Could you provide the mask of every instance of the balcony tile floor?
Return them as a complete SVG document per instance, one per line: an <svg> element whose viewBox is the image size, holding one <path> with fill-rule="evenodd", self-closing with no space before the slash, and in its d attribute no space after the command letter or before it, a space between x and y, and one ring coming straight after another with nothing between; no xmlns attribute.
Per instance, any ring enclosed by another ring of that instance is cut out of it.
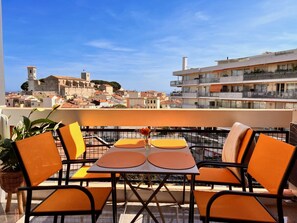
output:
<svg viewBox="0 0 297 223"><path fill-rule="evenodd" d="M188 223L188 205L183 205L181 209L177 205L169 204L162 204L162 209L165 222L176 223ZM4 210L5 208L5 204L0 205L0 223L23 223L23 216L20 216L17 211L17 204L13 201L10 212L6 214ZM130 202L126 211L127 215L123 215L124 211L124 205L118 204L118 219L121 219L120 223L126 223L130 222L130 220L140 207L140 203L134 203ZM289 202L284 202L285 222L288 223L297 223L297 202L287 201ZM97 223L108 223L112 222L112 212L111 205L109 202L104 209L103 213L98 219ZM86 223L90 222L89 218L85 216L71 217L69 216L65 218L65 223ZM52 222L52 217L36 217L30 222L35 223L48 223ZM135 222L139 223L149 223L154 222L145 211L140 219ZM162 222L160 215L156 206L150 206L150 208L153 212L159 221ZM197 209L195 209L195 223L200 223ZM271 210L275 211L276 210L274 206L270 206Z"/></svg>

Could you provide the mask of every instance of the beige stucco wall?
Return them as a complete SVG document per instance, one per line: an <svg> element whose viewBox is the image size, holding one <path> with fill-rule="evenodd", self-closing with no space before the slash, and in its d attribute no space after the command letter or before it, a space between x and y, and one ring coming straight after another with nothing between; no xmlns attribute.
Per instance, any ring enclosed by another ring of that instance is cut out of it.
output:
<svg viewBox="0 0 297 223"><path fill-rule="evenodd" d="M268 128L279 127L289 128L290 122L295 119L297 122L297 112L292 110L276 109L271 110L261 109L187 109L164 109L160 110L156 109L63 109L59 108L53 115L52 118L57 121L63 121L65 124L77 121L82 125L89 126L162 126L197 127L230 127L234 122L238 121L246 124L252 127L264 127ZM28 115L32 109L27 109L5 108L1 113L11 116L9 120L9 124L14 125L19 122L21 115ZM44 117L44 114L40 113L36 113L34 117ZM44 113L48 113L48 108Z"/></svg>

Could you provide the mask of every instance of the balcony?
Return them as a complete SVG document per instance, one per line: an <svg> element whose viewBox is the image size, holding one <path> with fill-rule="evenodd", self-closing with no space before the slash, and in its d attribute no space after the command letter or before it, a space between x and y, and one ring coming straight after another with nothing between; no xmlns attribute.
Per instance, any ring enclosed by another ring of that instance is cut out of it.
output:
<svg viewBox="0 0 297 223"><path fill-rule="evenodd" d="M181 87L182 85L182 81L178 80L179 81L171 81L170 84L171 87Z"/></svg>
<svg viewBox="0 0 297 223"><path fill-rule="evenodd" d="M79 121L80 125L90 127L87 131L96 131L96 134L111 142L115 141L124 134L131 137L135 132L134 128L139 128L143 126L156 126L163 130L168 134L172 136L176 134L184 136L188 142L195 144L201 143L200 139L204 139L203 143L214 143L213 140L207 140L215 137L213 136L209 138L209 134L216 134L218 139L223 139L228 130L218 131L213 133L205 131L208 135L203 135L203 131L198 130L197 127L230 127L235 121L239 121L258 129L289 128L290 122L297 122L297 112L292 110L255 110L247 109L237 110L221 109L217 110L203 109L181 109L159 110L137 109L60 109L51 117L57 121L61 121L66 124ZM181 209L172 203L165 194L158 198L164 211L165 222L173 222L177 221L187 222L187 211L188 199ZM1 108L0 113L10 116L9 125L16 125L22 115L28 115L31 109ZM290 214L287 222L293 222L297 218L296 213L296 203L288 203L283 205L288 208L284 210L286 214L288 210L292 210L293 215ZM98 222L110 222L112 214L111 205L107 204L103 215L99 218ZM181 192L182 190L182 183L170 184L170 188L180 202L182 198ZM1 222L16 222L19 217L13 210L8 221L2 212ZM138 202L128 207L128 212L133 214L138 206ZM35 113L33 118L44 117L42 113ZM158 208L154 206L152 208L154 213L159 216ZM195 222L198 222L198 213L195 209ZM123 208L120 204L118 214L122 213ZM98 125L100 128L96 130L91 128ZM39 222L49 222L49 219L38 221ZM15 201L11 209L14 210L16 206ZM189 188L187 185L186 190L188 198ZM222 144L222 140L216 142ZM5 204L3 200L3 193L1 201ZM168 130L168 126L173 127ZM144 218L148 217L145 214Z"/></svg>
<svg viewBox="0 0 297 223"><path fill-rule="evenodd" d="M170 93L171 98L178 98L176 99L181 98L182 98L182 91L174 91Z"/></svg>
<svg viewBox="0 0 297 223"><path fill-rule="evenodd" d="M199 79L196 79L192 80L184 80L182 83L183 86L187 86L188 84L188 86L193 85L194 85L194 86L199 84Z"/></svg>
<svg viewBox="0 0 297 223"><path fill-rule="evenodd" d="M243 80L243 75L239 75L241 76L226 76L220 77L220 83L233 82L242 82Z"/></svg>
<svg viewBox="0 0 297 223"><path fill-rule="evenodd" d="M173 92L169 95L173 98L177 98L175 99L182 98L197 98L197 92L186 92L178 91L180 92L174 91L176 92Z"/></svg>
<svg viewBox="0 0 297 223"><path fill-rule="evenodd" d="M219 98L228 98L232 99L241 98L243 97L243 93L241 92L222 92L220 93L219 94Z"/></svg>
<svg viewBox="0 0 297 223"><path fill-rule="evenodd" d="M250 73L245 73L243 77L244 82L245 81L250 80L255 80L278 79L282 79L297 78L297 71L278 71L276 72L268 72Z"/></svg>
<svg viewBox="0 0 297 223"><path fill-rule="evenodd" d="M189 86L194 85L194 86L199 84L199 79L196 79L192 80L186 80L180 81L182 80L175 81L171 81L170 84L171 87L176 87Z"/></svg>
<svg viewBox="0 0 297 223"><path fill-rule="evenodd" d="M197 98L198 93L196 92L183 92L182 95L183 98L195 98L193 99Z"/></svg>
<svg viewBox="0 0 297 223"><path fill-rule="evenodd" d="M197 107L197 105L195 104L183 103L182 106L183 109L196 109Z"/></svg>
<svg viewBox="0 0 297 223"><path fill-rule="evenodd" d="M273 91L268 91L264 92L243 92L243 96L249 98L263 98L280 99L296 99L297 97L297 93L294 91L279 92Z"/></svg>

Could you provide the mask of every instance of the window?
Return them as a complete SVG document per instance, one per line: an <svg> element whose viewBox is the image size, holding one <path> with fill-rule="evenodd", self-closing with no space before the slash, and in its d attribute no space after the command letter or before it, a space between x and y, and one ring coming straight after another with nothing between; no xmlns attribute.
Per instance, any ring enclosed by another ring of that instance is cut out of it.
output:
<svg viewBox="0 0 297 223"><path fill-rule="evenodd" d="M276 87L277 87L277 92L284 92L284 83L278 83Z"/></svg>

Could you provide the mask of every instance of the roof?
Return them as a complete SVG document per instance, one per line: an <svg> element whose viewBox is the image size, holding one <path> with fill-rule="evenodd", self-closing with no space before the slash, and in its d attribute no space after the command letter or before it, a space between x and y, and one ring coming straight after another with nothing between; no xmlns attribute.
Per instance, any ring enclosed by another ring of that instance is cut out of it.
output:
<svg viewBox="0 0 297 223"><path fill-rule="evenodd" d="M205 67L199 68L192 68L187 70L177 71L173 72L174 75L179 75L188 74L196 72L202 73L203 72L216 71L235 68L241 68L258 65L270 64L283 62L296 61L297 59L297 48L292 50L273 52L266 52L263 54L247 57L234 59L218 60L218 65L214 66Z"/></svg>
<svg viewBox="0 0 297 223"><path fill-rule="evenodd" d="M66 102L62 104L61 108L79 108L79 106L68 102Z"/></svg>
<svg viewBox="0 0 297 223"><path fill-rule="evenodd" d="M51 75L46 78L48 78L53 77L59 79L72 80L83 81L87 81L84 79L74 77L64 76Z"/></svg>

